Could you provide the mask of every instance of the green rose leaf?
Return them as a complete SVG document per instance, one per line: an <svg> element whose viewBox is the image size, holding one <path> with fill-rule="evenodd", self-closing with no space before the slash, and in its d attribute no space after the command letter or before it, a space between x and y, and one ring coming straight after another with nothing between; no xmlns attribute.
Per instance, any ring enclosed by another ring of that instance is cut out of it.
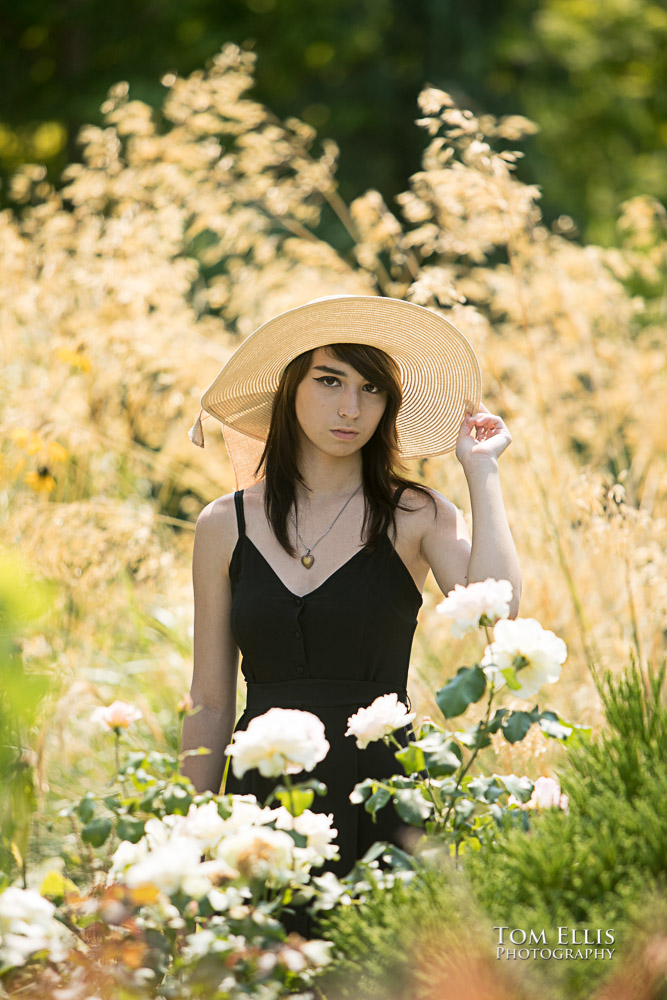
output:
<svg viewBox="0 0 667 1000"><path fill-rule="evenodd" d="M325 783L316 779L310 779L300 784L302 788L311 788L316 796L321 797L327 794L327 787Z"/></svg>
<svg viewBox="0 0 667 1000"><path fill-rule="evenodd" d="M84 823L88 823L92 818L95 811L95 802L93 797L89 792L84 797L80 802L77 808L77 813L80 819Z"/></svg>
<svg viewBox="0 0 667 1000"><path fill-rule="evenodd" d="M387 843L383 841L375 841L359 861L362 863L368 863L375 860L383 854L387 847ZM341 888L345 888L342 885Z"/></svg>
<svg viewBox="0 0 667 1000"><path fill-rule="evenodd" d="M415 787L415 780L409 776L403 775L394 775L384 780L391 784L393 790L406 789L411 789Z"/></svg>
<svg viewBox="0 0 667 1000"><path fill-rule="evenodd" d="M487 777L479 776L472 779L468 784L467 789L476 799L489 803L494 803L502 795L504 790L498 783L494 777Z"/></svg>
<svg viewBox="0 0 667 1000"><path fill-rule="evenodd" d="M127 754L124 762L119 771L120 776L130 775L146 762L146 755L144 751L133 751Z"/></svg>
<svg viewBox="0 0 667 1000"><path fill-rule="evenodd" d="M383 858L389 861L393 870L415 871L415 861L413 856L407 852L402 850L393 844L385 844L386 849L383 854Z"/></svg>
<svg viewBox="0 0 667 1000"><path fill-rule="evenodd" d="M425 764L430 776L435 777L442 777L450 775L457 771L462 761L462 753L457 743L453 740L448 740L439 747L431 751L424 753Z"/></svg>
<svg viewBox="0 0 667 1000"><path fill-rule="evenodd" d="M486 726L486 730L488 733L495 734L501 726L503 718L507 715L509 709L503 708L498 708L491 719Z"/></svg>
<svg viewBox="0 0 667 1000"><path fill-rule="evenodd" d="M390 791L386 788L380 787L365 801L364 806L365 810L370 813L375 821L375 814L389 802L391 797Z"/></svg>
<svg viewBox="0 0 667 1000"><path fill-rule="evenodd" d="M296 847L305 847L307 844L307 838L305 835L301 834L294 830L287 831L294 841Z"/></svg>
<svg viewBox="0 0 667 1000"><path fill-rule="evenodd" d="M503 720L501 725L503 733L509 743L515 743L520 741L524 738L531 726L533 721L530 714L522 711L515 711L508 714Z"/></svg>
<svg viewBox="0 0 667 1000"><path fill-rule="evenodd" d="M311 806L314 798L314 791L310 789L293 788L291 795L289 790L281 787L276 793L276 797L285 808L295 816L299 816L307 809Z"/></svg>
<svg viewBox="0 0 667 1000"><path fill-rule="evenodd" d="M185 787L177 785L169 785L164 789L162 797L165 810L169 814L175 814L186 815L192 801L192 797Z"/></svg>
<svg viewBox="0 0 667 1000"><path fill-rule="evenodd" d="M361 804L373 794L376 783L375 779L368 778L356 784L349 797L350 801L354 804Z"/></svg>
<svg viewBox="0 0 667 1000"><path fill-rule="evenodd" d="M436 702L446 718L451 718L462 714L470 704L477 702L483 695L486 688L486 677L479 665L470 668L466 667L460 668L455 676L436 693Z"/></svg>
<svg viewBox="0 0 667 1000"><path fill-rule="evenodd" d="M520 689L521 685L517 679L514 667L510 666L501 670L500 673L504 678L510 690L516 690Z"/></svg>
<svg viewBox="0 0 667 1000"><path fill-rule="evenodd" d="M489 746L491 741L486 728L482 723L479 723L467 731L456 733L457 739L466 746L472 749L477 747L481 749Z"/></svg>
<svg viewBox="0 0 667 1000"><path fill-rule="evenodd" d="M395 757L402 766L406 774L411 774L415 772L423 770L425 765L424 758L424 754L421 748L414 743L411 744L399 751L395 751Z"/></svg>
<svg viewBox="0 0 667 1000"><path fill-rule="evenodd" d="M579 746L589 741L592 732L591 727L583 726L564 720L551 711L546 711L540 714L536 713L536 720L544 733L550 737L557 738L570 745Z"/></svg>
<svg viewBox="0 0 667 1000"><path fill-rule="evenodd" d="M118 836L121 840L125 840L136 844L144 834L145 822L128 816L124 816L118 819L116 830Z"/></svg>
<svg viewBox="0 0 667 1000"><path fill-rule="evenodd" d="M396 809L399 815L406 823L416 826L423 826L425 821L429 816L433 808L432 804L425 800L419 789L410 788L398 791L394 795L394 801Z"/></svg>
<svg viewBox="0 0 667 1000"><path fill-rule="evenodd" d="M494 775L494 777L504 784L508 792L521 802L527 802L532 795L534 784L528 777L511 774L506 776L500 775Z"/></svg>
<svg viewBox="0 0 667 1000"><path fill-rule="evenodd" d="M143 796L140 801L139 806L142 810L149 812L154 811L155 805L155 799L159 796L160 790L158 786L156 786L149 789Z"/></svg>
<svg viewBox="0 0 667 1000"><path fill-rule="evenodd" d="M544 711L538 718L538 724L541 730L549 737L562 740L566 740L573 732L572 728L563 724L555 713L548 711Z"/></svg>
<svg viewBox="0 0 667 1000"><path fill-rule="evenodd" d="M81 835L84 842L89 844L93 847L100 847L107 841L112 829L112 821L104 817L98 817L90 821L82 828Z"/></svg>
<svg viewBox="0 0 667 1000"><path fill-rule="evenodd" d="M460 821L464 821L474 812L475 804L472 800L465 798L461 798L454 804L454 810Z"/></svg>

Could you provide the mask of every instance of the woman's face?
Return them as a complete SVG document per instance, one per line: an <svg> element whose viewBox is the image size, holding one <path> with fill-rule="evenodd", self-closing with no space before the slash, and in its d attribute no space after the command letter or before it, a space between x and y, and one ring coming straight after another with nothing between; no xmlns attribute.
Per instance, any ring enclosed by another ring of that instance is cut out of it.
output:
<svg viewBox="0 0 667 1000"><path fill-rule="evenodd" d="M298 423L305 438L317 448L332 456L344 456L360 450L373 435L382 417L387 401L387 394L370 383L348 364L336 358L325 346L314 351L309 370L296 389L295 407Z"/></svg>

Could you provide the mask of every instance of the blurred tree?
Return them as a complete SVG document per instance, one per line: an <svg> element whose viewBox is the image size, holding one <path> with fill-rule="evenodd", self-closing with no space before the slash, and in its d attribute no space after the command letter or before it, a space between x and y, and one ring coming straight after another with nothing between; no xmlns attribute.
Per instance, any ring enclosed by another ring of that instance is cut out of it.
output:
<svg viewBox="0 0 667 1000"><path fill-rule="evenodd" d="M76 135L82 123L101 123L99 108L110 85L123 78L130 82L133 96L155 105L160 98L160 78L167 70L185 74L204 64L227 40L256 48L258 56L256 95L280 116L297 115L339 142L342 149L342 196L349 200L369 187L379 188L388 200L405 187L408 175L419 167L424 135L414 125L417 95L425 80L491 105L483 80L502 6L492 0L472 0L464 6L437 0L414 0L409 6L385 0L227 0L223 6L215 0L145 1L115 0L113 5L97 0L30 0L3 13L0 47L4 78L0 94L0 164L6 173L26 160L47 163L52 180L65 163L77 159ZM511 110L515 98L502 97Z"/></svg>
<svg viewBox="0 0 667 1000"><path fill-rule="evenodd" d="M546 215L566 212L585 225L587 239L606 243L615 241L615 220L619 203L641 193L667 202L667 8L654 0L524 0L505 5L494 55L487 70L486 85L495 95L504 92L518 96L522 112L539 123L541 131L531 145L531 169L544 189Z"/></svg>
<svg viewBox="0 0 667 1000"><path fill-rule="evenodd" d="M28 0L12 6L6 1L0 17L0 58L4 71L0 97L0 170L6 174L23 161L47 163L52 181L65 163L77 159L76 135L82 123L101 123L99 108L110 85L122 79L130 81L133 96L154 105L160 102L160 77L168 71L186 74L203 65L227 40L256 48L258 56L256 96L280 116L299 116L341 145L341 194L347 201L373 186L390 202L419 166L424 136L414 125L417 92L426 81L449 92L463 105L497 114L524 113L538 122L542 132L529 143L520 176L543 187L546 218L572 215L589 238L611 241L618 202L640 192L667 200L667 86L667 11L655 0L475 0L412 0L408 5L389 0L275 0L114 0Z"/></svg>

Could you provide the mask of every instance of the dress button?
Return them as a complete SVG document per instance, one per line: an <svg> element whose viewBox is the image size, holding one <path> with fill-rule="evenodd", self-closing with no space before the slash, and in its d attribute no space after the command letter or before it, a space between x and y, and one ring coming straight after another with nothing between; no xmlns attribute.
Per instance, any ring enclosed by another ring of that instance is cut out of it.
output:
<svg viewBox="0 0 667 1000"><path fill-rule="evenodd" d="M300 639L301 637L301 633L298 629L296 632L295 630L294 636L296 639Z"/></svg>
<svg viewBox="0 0 667 1000"><path fill-rule="evenodd" d="M305 673L305 667L302 665L297 665L296 670L297 674L302 675Z"/></svg>

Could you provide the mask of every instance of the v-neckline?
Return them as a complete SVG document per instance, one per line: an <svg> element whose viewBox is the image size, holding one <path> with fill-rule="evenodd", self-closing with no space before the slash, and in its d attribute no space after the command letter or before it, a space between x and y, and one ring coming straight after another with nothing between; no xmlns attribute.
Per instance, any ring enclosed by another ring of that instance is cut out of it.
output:
<svg viewBox="0 0 667 1000"><path fill-rule="evenodd" d="M282 587L290 596L296 599L306 599L319 591L331 580L344 569L359 555L366 550L362 547L354 553L343 563L324 579L320 585L308 592L303 594L298 594L294 592L287 586L271 564L258 547L245 533L244 538L252 547L259 556Z"/></svg>
<svg viewBox="0 0 667 1000"><path fill-rule="evenodd" d="M366 551L364 547L360 548L335 570L317 587L304 594L297 594L288 587L255 543L245 533L237 539L237 546L244 540L251 545L254 550L286 593L295 599L303 600L317 593L336 576L353 562L362 552ZM412 586L421 606L423 602L423 595L419 590L412 574L399 554L386 533L383 538L388 542L404 573Z"/></svg>

